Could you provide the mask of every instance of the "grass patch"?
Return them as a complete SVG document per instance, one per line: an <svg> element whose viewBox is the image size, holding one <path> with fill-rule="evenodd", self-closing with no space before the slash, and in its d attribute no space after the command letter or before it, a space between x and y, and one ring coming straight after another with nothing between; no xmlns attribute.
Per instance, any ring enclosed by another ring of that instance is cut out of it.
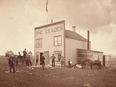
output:
<svg viewBox="0 0 116 87"><path fill-rule="evenodd" d="M92 87L114 87L116 86L115 77L116 79L116 74L114 72L116 69L106 68L103 67L102 70L97 70L95 66L94 65L93 70L82 69L74 68L76 69L71 69L66 67L60 68L59 67L57 68L51 69L53 68L46 68L43 70L42 68L38 67L33 68L21 67L17 67L16 70L18 72L14 73L5 73L5 69L6 71L9 67L8 68L7 58L5 57L0 57L0 87L83 87L88 85L88 84Z"/></svg>

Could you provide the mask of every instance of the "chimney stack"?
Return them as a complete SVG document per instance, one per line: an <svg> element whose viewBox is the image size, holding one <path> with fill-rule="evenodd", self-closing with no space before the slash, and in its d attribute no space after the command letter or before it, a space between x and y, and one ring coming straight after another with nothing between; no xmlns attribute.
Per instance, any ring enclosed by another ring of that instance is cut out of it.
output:
<svg viewBox="0 0 116 87"><path fill-rule="evenodd" d="M51 19L51 23L53 23L53 19Z"/></svg>
<svg viewBox="0 0 116 87"><path fill-rule="evenodd" d="M74 32L76 32L76 26L72 26Z"/></svg>
<svg viewBox="0 0 116 87"><path fill-rule="evenodd" d="M89 30L87 33L87 49L90 50L89 38Z"/></svg>

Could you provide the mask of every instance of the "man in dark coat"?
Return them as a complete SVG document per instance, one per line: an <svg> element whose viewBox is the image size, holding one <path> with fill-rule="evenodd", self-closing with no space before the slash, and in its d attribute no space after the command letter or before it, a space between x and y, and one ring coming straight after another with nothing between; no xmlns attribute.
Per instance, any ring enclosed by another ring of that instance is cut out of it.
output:
<svg viewBox="0 0 116 87"><path fill-rule="evenodd" d="M13 69L13 73L15 73L14 62L13 63L13 58L12 56L9 60L9 61L10 73L12 68Z"/></svg>
<svg viewBox="0 0 116 87"><path fill-rule="evenodd" d="M56 58L53 53L51 57L50 57L52 60L52 67L55 67L55 58Z"/></svg>
<svg viewBox="0 0 116 87"><path fill-rule="evenodd" d="M40 65L41 63L43 70L45 66L45 58L43 53L42 56L40 58Z"/></svg>

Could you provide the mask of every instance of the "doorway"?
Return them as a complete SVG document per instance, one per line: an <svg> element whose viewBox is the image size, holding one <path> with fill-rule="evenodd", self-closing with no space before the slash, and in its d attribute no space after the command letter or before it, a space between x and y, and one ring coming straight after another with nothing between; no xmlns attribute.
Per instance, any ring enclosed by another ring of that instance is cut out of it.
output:
<svg viewBox="0 0 116 87"><path fill-rule="evenodd" d="M105 56L103 56L103 64L105 67Z"/></svg>
<svg viewBox="0 0 116 87"><path fill-rule="evenodd" d="M39 52L36 52L36 62L35 60L36 63L34 64L39 65L39 59L40 61L39 57L40 59L39 54Z"/></svg>
<svg viewBox="0 0 116 87"><path fill-rule="evenodd" d="M44 53L40 52L40 64L41 66L41 62L42 58L41 60L43 54Z"/></svg>
<svg viewBox="0 0 116 87"><path fill-rule="evenodd" d="M45 51L44 53L45 61L45 65L48 65L49 63L49 51Z"/></svg>

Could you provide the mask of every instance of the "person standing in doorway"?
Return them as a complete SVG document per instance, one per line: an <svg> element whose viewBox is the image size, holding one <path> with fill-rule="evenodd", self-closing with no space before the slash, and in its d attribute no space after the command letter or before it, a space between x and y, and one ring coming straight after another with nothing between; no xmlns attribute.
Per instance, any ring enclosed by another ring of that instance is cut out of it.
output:
<svg viewBox="0 0 116 87"><path fill-rule="evenodd" d="M55 67L55 59L56 57L54 55L53 53L52 56L49 58L52 59L52 67Z"/></svg>
<svg viewBox="0 0 116 87"><path fill-rule="evenodd" d="M43 70L45 67L45 58L43 53L41 57L40 56L40 60Z"/></svg>
<svg viewBox="0 0 116 87"><path fill-rule="evenodd" d="M38 66L38 61L39 57L38 59L39 55L36 55L36 66Z"/></svg>
<svg viewBox="0 0 116 87"><path fill-rule="evenodd" d="M60 62L61 58L61 54L59 52L58 57L58 62Z"/></svg>

